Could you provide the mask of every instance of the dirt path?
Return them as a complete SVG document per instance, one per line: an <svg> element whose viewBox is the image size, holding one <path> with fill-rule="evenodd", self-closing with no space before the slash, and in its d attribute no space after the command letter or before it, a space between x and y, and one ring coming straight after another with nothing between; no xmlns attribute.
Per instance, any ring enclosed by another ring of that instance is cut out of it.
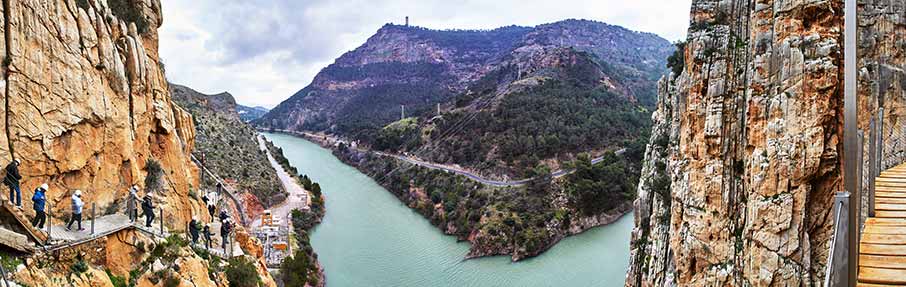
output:
<svg viewBox="0 0 906 287"><path fill-rule="evenodd" d="M294 209L308 209L310 204L309 193L286 171L281 166L270 153L265 144L263 136L257 136L260 149L266 152L269 162L276 171L281 182L288 194L287 200L270 208L271 212L274 218L286 222L289 218L290 213ZM251 225L252 229L258 228L261 222L260 218L256 218Z"/></svg>

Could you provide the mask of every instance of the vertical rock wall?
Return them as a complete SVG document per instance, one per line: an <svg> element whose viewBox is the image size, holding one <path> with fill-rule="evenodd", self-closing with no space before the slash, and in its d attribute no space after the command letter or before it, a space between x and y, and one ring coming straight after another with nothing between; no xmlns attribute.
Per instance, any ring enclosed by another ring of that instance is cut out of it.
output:
<svg viewBox="0 0 906 287"><path fill-rule="evenodd" d="M842 116L843 0L812 0L790 1L768 0L694 0L691 9L692 20L685 52L684 72L661 81L658 109L653 116L655 124L640 185L627 286L795 286L822 284L833 221L831 215L833 194L842 189ZM863 104L863 115L870 108Z"/></svg>
<svg viewBox="0 0 906 287"><path fill-rule="evenodd" d="M22 160L23 196L27 202L33 189L43 182L50 183L49 205L56 216L62 217L69 213L69 196L74 189L82 189L87 203L96 203L99 214L124 195L131 184L143 185L145 161L150 158L158 160L166 172L166 190L161 197L171 226L179 228L193 209L201 210L202 206L186 195L197 183L197 169L189 157L194 142L194 126L190 115L171 102L163 69L157 51L157 28L162 22L159 0L3 0L4 27L0 55L5 55L1 67L3 74L3 108L0 115L5 132L0 139L0 161L4 166L14 156Z"/></svg>

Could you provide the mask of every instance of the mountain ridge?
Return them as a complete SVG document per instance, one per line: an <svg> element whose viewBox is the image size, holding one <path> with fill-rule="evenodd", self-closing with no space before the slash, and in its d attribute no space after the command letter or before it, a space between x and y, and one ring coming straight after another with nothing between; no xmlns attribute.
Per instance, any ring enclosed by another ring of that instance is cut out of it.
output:
<svg viewBox="0 0 906 287"><path fill-rule="evenodd" d="M608 68L636 76L647 73L645 93L651 97L645 102L653 106L655 94L655 82L664 72L664 59L674 48L669 42L650 33L635 32L625 28L589 20L566 20L532 27L508 26L490 30L432 30L424 28L389 24L383 26L360 47L344 54L318 74L310 84L254 122L258 127L293 130L330 131L351 134L369 125L374 128L389 124L400 111L400 105L407 105L408 114L417 115L435 110L438 103L447 103L468 90L469 85L478 81L492 71L507 57L517 52L545 47L565 46L592 53L601 62L607 63ZM364 123L339 118L342 112L360 112L348 106L370 104L373 110L363 111L370 119ZM620 49L617 39L635 38L637 45L651 42L653 49L623 49L622 53L612 52ZM635 66L625 65L631 54L648 55ZM600 41L588 37L603 37ZM594 32L601 28L608 32ZM649 63L655 59L662 59L656 63Z"/></svg>
<svg viewBox="0 0 906 287"><path fill-rule="evenodd" d="M541 254L561 239L596 226L607 224L631 210L652 108L656 98L656 81L667 72L666 60L675 47L666 40L601 22L570 20L528 28L512 26L491 30L456 30L442 31L386 24L362 46L345 54L315 77L314 82L252 124L263 130L322 132L332 138L342 138L340 142L324 142L327 137L311 138L330 148L338 158L375 179L384 188L445 233L471 243L469 257L509 255L516 261ZM367 150L406 155L441 165L458 166L484 178L504 181L515 178L538 178L522 187L490 187L467 178L375 155ZM551 170L576 169L574 174L551 179ZM590 158L602 159L593 165Z"/></svg>

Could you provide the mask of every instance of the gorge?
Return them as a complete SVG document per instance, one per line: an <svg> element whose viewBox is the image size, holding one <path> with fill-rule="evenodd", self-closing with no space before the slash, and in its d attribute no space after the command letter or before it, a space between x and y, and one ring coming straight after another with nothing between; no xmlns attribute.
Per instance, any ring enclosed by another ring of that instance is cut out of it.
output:
<svg viewBox="0 0 906 287"><path fill-rule="evenodd" d="M266 137L285 150L287 157L292 164L321 184L326 198L327 212L323 222L311 233L312 244L325 268L328 286L360 286L365 285L388 286L543 286L557 281L564 286L621 286L628 262L629 234L632 228L632 215L628 214L608 225L565 239L550 250L537 257L513 263L506 257L502 256L463 260L469 249L469 245L441 233L419 214L412 211L368 176L345 164L333 155L332 151L297 137L281 134L264 133Z"/></svg>
<svg viewBox="0 0 906 287"><path fill-rule="evenodd" d="M385 25L362 46L342 56L319 73L311 84L251 124L263 131L315 132L346 143L328 145L342 161L373 177L384 188L424 216L445 233L472 243L467 258L508 254L515 261L539 255L565 237L611 222L630 211L649 123L649 109L654 107L655 81L666 72L666 58L675 48L661 37L595 21L568 20L531 27L510 26L491 30L437 30L389 24ZM499 181L535 177L527 186L492 187L458 176L380 156L370 151L401 155L469 171L481 177ZM562 177L550 176L553 170L577 170Z"/></svg>

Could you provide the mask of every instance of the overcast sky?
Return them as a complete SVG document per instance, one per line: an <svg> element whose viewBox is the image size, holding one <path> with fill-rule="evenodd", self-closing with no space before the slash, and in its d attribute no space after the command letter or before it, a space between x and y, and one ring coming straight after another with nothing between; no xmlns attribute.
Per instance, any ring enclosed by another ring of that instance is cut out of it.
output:
<svg viewBox="0 0 906 287"><path fill-rule="evenodd" d="M310 83L317 72L342 54L362 44L385 23L403 23L405 15L410 17L410 24L436 29L489 29L510 25L532 26L571 18L597 20L639 31L652 32L672 41L684 38L688 24L690 0L412 0L162 0L164 22L160 32L160 53L165 63L169 80L209 94L227 91L234 95L240 104L273 107Z"/></svg>

